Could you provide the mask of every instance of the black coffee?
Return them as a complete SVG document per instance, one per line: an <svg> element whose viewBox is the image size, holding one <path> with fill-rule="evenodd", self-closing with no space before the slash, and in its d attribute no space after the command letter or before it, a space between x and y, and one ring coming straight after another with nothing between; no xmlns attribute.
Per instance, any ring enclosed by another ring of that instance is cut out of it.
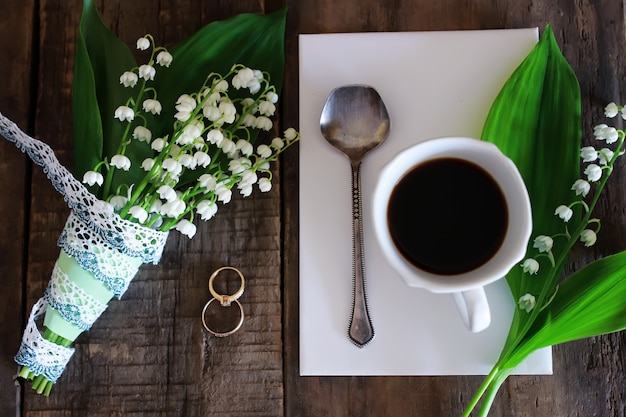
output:
<svg viewBox="0 0 626 417"><path fill-rule="evenodd" d="M405 175L392 191L388 207L387 222L395 245L406 259L420 269L440 275L452 275L464 273L481 266L493 256L502 244L508 225L507 205L503 194L496 182L484 169L468 161L455 158L439 158L418 165Z"/></svg>

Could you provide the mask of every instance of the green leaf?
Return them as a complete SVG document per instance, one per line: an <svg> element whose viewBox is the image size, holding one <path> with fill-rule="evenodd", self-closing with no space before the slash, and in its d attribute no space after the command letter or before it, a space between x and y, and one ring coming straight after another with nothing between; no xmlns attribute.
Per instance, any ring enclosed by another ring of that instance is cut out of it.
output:
<svg viewBox="0 0 626 417"><path fill-rule="evenodd" d="M163 112L156 122L157 136L166 132L173 126L174 104L181 94L198 91L207 76L213 71L225 75L234 64L242 64L252 68L268 72L279 93L282 86L284 66L284 37L286 9L267 15L241 14L226 20L211 23L180 44L170 49L174 59L169 69L158 70L154 85L158 93L158 98L163 104Z"/></svg>
<svg viewBox="0 0 626 417"><path fill-rule="evenodd" d="M619 331L626 328L626 251L595 261L568 277L565 281L561 283L555 296L550 304L540 312L528 333L530 337L525 341L526 349L531 350L579 339Z"/></svg>
<svg viewBox="0 0 626 417"><path fill-rule="evenodd" d="M580 89L575 75L560 51L551 29L547 25L539 42L511 76L494 102L484 126L482 138L495 144L514 161L524 179L530 197L533 216L533 236L528 244L531 250L533 238L539 235L552 235L564 231L564 222L553 213L558 205L571 203L575 194L569 188L579 176L580 163L579 158L581 132L580 109ZM553 287L555 278L558 274L554 274L547 259L542 258L539 274L535 276L525 275L520 267L515 267L506 275L514 300L528 292L538 295L538 305L550 294L549 287ZM535 317L516 308L507 346L511 345ZM559 270L564 265L556 265Z"/></svg>
<svg viewBox="0 0 626 417"><path fill-rule="evenodd" d="M83 12L80 24L78 46L76 55L73 90L73 97L75 176L80 179L85 171L92 169L103 157L113 155L118 146L125 126L113 117L116 108L125 103L131 93L119 83L119 77L125 71L138 65L127 46L106 28L91 0L84 0Z"/></svg>
<svg viewBox="0 0 626 417"><path fill-rule="evenodd" d="M268 15L242 14L226 20L211 23L180 44L170 49L174 59L169 69L156 66L157 72L154 82L149 85L158 91L158 100L164 105L160 117L147 116L154 137L166 136L173 127L176 101L181 94L197 92L210 72L226 74L234 64L241 64L267 72L279 92L282 86L284 66L284 36L286 9ZM138 66L127 46L106 28L91 0L85 0L81 21L73 90L74 94L74 124L75 174L78 179L104 157L110 158L117 150L126 125L113 118L115 109L137 94L138 86L132 89L121 86L118 79L123 72ZM149 146L140 141L132 141L126 149L126 154L134 163L129 172L116 171L112 186L113 191L121 184L139 183L145 174L139 164L151 154Z"/></svg>

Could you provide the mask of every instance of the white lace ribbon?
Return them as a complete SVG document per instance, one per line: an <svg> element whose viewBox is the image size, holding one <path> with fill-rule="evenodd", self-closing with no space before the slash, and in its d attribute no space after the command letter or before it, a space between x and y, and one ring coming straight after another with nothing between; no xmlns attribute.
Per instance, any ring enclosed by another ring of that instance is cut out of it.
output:
<svg viewBox="0 0 626 417"><path fill-rule="evenodd" d="M72 212L59 239L59 245L83 267L106 285L119 299L142 262L158 264L169 233L154 230L120 218L112 209L110 205L98 199L58 161L52 149L44 143L27 135L14 123L0 113L0 134L13 143L41 167L57 191L62 194ZM44 312L47 304L42 297L33 308L18 353L15 358L17 363L27 367L36 375L43 375L52 382L56 381L63 371L74 350L62 347L43 338L35 323L36 318ZM63 310L72 311L67 317L73 317L72 323L77 324L79 328L88 327L96 314L93 310L100 310L101 306L96 307L84 294L71 294L76 288L66 282L61 274L53 273L53 283L46 296L51 305L63 315ZM139 258L141 262L131 262L133 258ZM88 308L82 306L86 301Z"/></svg>
<svg viewBox="0 0 626 417"><path fill-rule="evenodd" d="M92 273L96 279L102 282L108 289L114 293L115 297L120 298L137 272L140 264L136 259L120 251L113 246L99 234L94 232L90 226L72 212L68 217L67 221L58 241L59 246L70 256L75 259L82 268Z"/></svg>
<svg viewBox="0 0 626 417"><path fill-rule="evenodd" d="M55 310L68 322L73 324L83 331L87 331L96 320L106 309L107 305L99 301L70 279L68 275L63 271L57 262L54 267L51 279L44 296L46 303Z"/></svg>
<svg viewBox="0 0 626 417"><path fill-rule="evenodd" d="M25 134L15 124L0 113L0 133L24 152L37 164L41 166L53 185L63 196L75 215L88 225L90 230L98 235L112 247L129 256L141 258L144 263L158 264L169 233L144 227L138 224L122 219L112 210L110 205L103 202L96 197L59 162L51 148L44 143Z"/></svg>
<svg viewBox="0 0 626 417"><path fill-rule="evenodd" d="M19 350L15 357L17 364L28 367L28 369L36 375L42 375L50 381L55 382L62 373L74 352L74 348L64 347L44 339L37 327L36 320L46 311L46 303L42 297L37 302L32 309Z"/></svg>

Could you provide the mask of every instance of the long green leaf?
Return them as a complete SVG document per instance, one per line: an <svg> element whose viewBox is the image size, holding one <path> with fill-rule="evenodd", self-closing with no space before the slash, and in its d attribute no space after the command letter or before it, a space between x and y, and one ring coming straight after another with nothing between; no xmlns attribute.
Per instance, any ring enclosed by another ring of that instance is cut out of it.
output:
<svg viewBox="0 0 626 417"><path fill-rule="evenodd" d="M525 344L527 349L535 349L584 338L619 331L626 328L626 251L595 261L568 277L565 281L561 283L553 300L538 316L529 332L529 337Z"/></svg>
<svg viewBox="0 0 626 417"><path fill-rule="evenodd" d="M560 51L549 26L544 30L540 41L509 79L494 102L485 124L482 138L495 144L516 163L528 189L533 213L533 237L542 234L551 235L563 231L563 222L553 214L557 206L572 201L574 194L569 188L579 176L579 158L581 131L580 122L580 89L575 75ZM515 301L524 293L540 294L545 287L546 276L550 275L550 263L544 260L538 276L530 276L517 267L513 268L506 277ZM516 309L507 344L511 343L535 316ZM549 294L544 291L541 301ZM533 246L530 240L529 249Z"/></svg>
<svg viewBox="0 0 626 417"><path fill-rule="evenodd" d="M284 37L286 9L267 15L241 14L226 20L214 22L206 26L194 35L170 50L174 58L170 68L160 71L155 80L154 86L164 107L160 117L153 119L152 126L157 136L164 136L169 133L173 125L175 110L174 103L181 94L198 91L209 74L213 72L226 75L234 64L242 64L268 73L271 81L279 94L282 87L284 66ZM189 171L180 182L192 182L204 173L200 170ZM250 140L254 141L259 131L252 131ZM134 141L130 147L141 147L142 143ZM232 98L237 92L230 92Z"/></svg>
<svg viewBox="0 0 626 417"><path fill-rule="evenodd" d="M83 11L80 24L78 46L76 55L73 90L75 176L79 178L105 156L113 155L119 144L124 126L113 118L115 110L118 106L124 104L129 96L129 91L119 84L119 78L121 74L137 65L128 47L111 32L104 25L92 1L84 0Z"/></svg>
<svg viewBox="0 0 626 417"><path fill-rule="evenodd" d="M286 9L267 15L243 14L229 19L208 24L194 35L170 50L174 58L171 68L157 68L157 75L151 87L156 88L163 110L160 117L149 119L154 137L166 135L172 127L175 101L181 94L196 92L211 72L227 73L234 64L239 63L267 72L279 92L281 88L284 68L284 36ZM74 144L76 164L75 175L79 178L104 157L111 157L117 150L125 125L113 118L115 109L136 94L137 87L131 90L120 85L119 76L137 65L128 47L106 28L91 0L84 0L76 60L74 91ZM120 184L138 183L145 174L140 167L140 163L134 163L129 172L116 171L113 183L113 190ZM143 161L151 152L144 142L132 141L125 153L132 161Z"/></svg>

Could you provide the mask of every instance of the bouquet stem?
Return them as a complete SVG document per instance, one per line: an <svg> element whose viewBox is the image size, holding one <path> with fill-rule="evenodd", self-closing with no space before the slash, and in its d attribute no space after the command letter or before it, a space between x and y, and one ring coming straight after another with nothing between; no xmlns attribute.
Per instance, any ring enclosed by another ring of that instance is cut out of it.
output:
<svg viewBox="0 0 626 417"><path fill-rule="evenodd" d="M104 310L115 294L109 287L95 277L93 273L86 269L73 257L69 255L65 250L61 250L49 285L44 297L41 312L45 312L42 331L34 330L40 334L42 339L64 348L69 348L79 335L84 331L88 329L91 324ZM39 394L49 395L56 379L52 377L37 364L33 368L28 361L23 361L18 376L28 380L32 380L32 388ZM132 260L132 270L136 271L140 264L141 260ZM118 258L123 256L119 253Z"/></svg>
<svg viewBox="0 0 626 417"><path fill-rule="evenodd" d="M37 375L28 368L28 366L23 366L19 372L18 376L25 379L33 381L31 385L32 389L36 391L38 394L42 394L48 397L54 384L54 383L45 377L43 374ZM46 340L64 347L68 347L72 344L71 340L62 337L55 333L50 329L46 328L43 333L43 338Z"/></svg>

